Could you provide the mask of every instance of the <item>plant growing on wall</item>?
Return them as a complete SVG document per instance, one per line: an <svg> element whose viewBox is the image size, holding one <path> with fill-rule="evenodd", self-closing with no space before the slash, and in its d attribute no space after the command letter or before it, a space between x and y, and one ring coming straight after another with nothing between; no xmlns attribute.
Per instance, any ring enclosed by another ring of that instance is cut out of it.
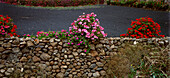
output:
<svg viewBox="0 0 170 78"><path fill-rule="evenodd" d="M132 21L131 26L131 28L128 28L128 30L126 34L121 34L120 37L127 37L138 38L136 39L141 38L145 38L160 37L164 37L164 35L160 35L159 33L161 32L160 29L160 25L152 20L152 18L147 17L143 17L141 18L135 20L137 21Z"/></svg>
<svg viewBox="0 0 170 78"><path fill-rule="evenodd" d="M6 16L0 15L0 37L5 37L12 36L10 37L15 36L20 36L16 34L16 30L14 29L17 29L17 26L13 24L13 21L10 17Z"/></svg>

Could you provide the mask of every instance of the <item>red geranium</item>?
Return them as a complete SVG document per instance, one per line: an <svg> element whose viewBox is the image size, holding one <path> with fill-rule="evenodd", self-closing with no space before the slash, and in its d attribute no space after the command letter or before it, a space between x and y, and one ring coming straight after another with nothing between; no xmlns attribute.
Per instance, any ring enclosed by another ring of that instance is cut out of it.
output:
<svg viewBox="0 0 170 78"><path fill-rule="evenodd" d="M18 36L16 33L15 29L17 29L17 26L13 24L13 22L11 21L13 21L10 17L6 16L6 17L2 15L0 15L0 37L14 36Z"/></svg>
<svg viewBox="0 0 170 78"><path fill-rule="evenodd" d="M126 37L139 38L145 38L160 37L164 37L164 35L160 35L159 33L161 32L160 29L160 25L159 24L154 22L152 19L152 18L147 17L144 17L140 18L135 20L137 21L132 21L131 26L133 28L128 28L128 30L126 34L119 35L122 37Z"/></svg>

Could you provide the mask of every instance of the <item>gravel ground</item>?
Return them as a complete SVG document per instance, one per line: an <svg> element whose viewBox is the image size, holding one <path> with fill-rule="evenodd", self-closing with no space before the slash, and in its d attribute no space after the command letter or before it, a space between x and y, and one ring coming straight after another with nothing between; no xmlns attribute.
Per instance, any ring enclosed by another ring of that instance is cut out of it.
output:
<svg viewBox="0 0 170 78"><path fill-rule="evenodd" d="M48 30L55 31L59 31L63 29L68 30L71 25L72 22L78 18L78 16L83 14L83 12L88 13L95 12L93 13L97 14L97 17L100 21L100 25L104 27L105 32L108 33L108 37L113 37L118 36L121 34L126 33L128 27L129 29L131 22L131 20L135 20L136 18L145 17L147 16L153 18L154 21L161 25L161 34L163 34L167 36L170 36L170 23L169 19L170 21L169 15L170 17L170 12L158 11L146 10L139 8L126 7L118 6L103 5L87 6L76 8L46 8L26 7L17 7L16 5L12 5L1 3L0 4L0 14L3 15L7 15L11 17L14 21L14 24L18 25L17 34L21 35L26 34L33 34L35 35L37 31L42 31L40 30L46 31L50 31Z"/></svg>

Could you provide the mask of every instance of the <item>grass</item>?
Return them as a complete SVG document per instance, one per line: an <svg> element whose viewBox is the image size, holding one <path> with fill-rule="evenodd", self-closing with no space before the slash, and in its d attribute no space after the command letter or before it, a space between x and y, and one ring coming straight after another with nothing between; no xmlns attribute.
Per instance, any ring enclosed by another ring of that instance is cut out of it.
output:
<svg viewBox="0 0 170 78"><path fill-rule="evenodd" d="M167 57L168 57L167 55L168 49L166 48L170 46L164 47L160 47L154 44L150 45L151 44L142 45L144 44L139 43L135 45L133 45L129 43L125 43L125 47L120 48L117 54L118 55L114 55L106 59L107 62L105 66L108 68L107 71L107 78L112 78L116 77L121 78L123 77L128 78L133 78L136 74L137 70L141 72L140 73L139 75L147 75L148 73L152 74L151 73L158 78L166 78L166 73L170 72L166 69L168 69L167 64L168 64ZM153 63L153 61L157 61L157 59L150 60L150 58L151 56L148 54L152 52L157 52L161 54L159 55L165 58L161 59L160 60L162 61L158 63L160 64ZM158 70L160 71L158 74ZM152 76L150 75L149 75L150 77ZM157 69L158 68L160 69Z"/></svg>

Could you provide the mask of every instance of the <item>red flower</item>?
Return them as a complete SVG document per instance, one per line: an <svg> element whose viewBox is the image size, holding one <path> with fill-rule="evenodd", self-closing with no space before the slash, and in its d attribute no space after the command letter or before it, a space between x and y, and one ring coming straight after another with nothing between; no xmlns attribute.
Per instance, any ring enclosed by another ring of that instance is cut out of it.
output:
<svg viewBox="0 0 170 78"><path fill-rule="evenodd" d="M15 25L12 27L15 29L18 27Z"/></svg>
<svg viewBox="0 0 170 78"><path fill-rule="evenodd" d="M135 32L138 32L136 29Z"/></svg>

